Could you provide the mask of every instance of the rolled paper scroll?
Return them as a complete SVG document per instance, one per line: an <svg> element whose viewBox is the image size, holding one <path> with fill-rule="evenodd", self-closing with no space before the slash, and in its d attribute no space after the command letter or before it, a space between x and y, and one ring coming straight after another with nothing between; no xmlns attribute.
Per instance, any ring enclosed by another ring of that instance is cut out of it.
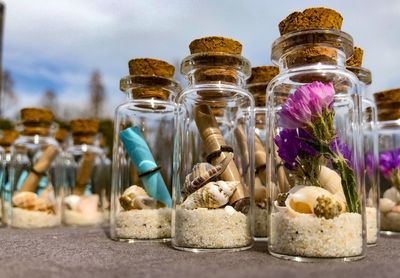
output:
<svg viewBox="0 0 400 278"><path fill-rule="evenodd" d="M42 176L49 168L52 162L55 158L58 152L58 150L56 146L50 145L46 147L46 148L35 164L32 169L23 183L21 187L18 191L21 192L27 191L32 192L36 192L37 188L37 187Z"/></svg>
<svg viewBox="0 0 400 278"><path fill-rule="evenodd" d="M194 117L201 136L205 151L208 156L212 154L219 153L221 154L211 157L211 164L216 165L222 161L226 156L227 152L222 151L226 145L222 134L218 126L218 124L209 106L207 105L200 105L194 108ZM226 169L221 175L221 179L225 181L240 181L234 193L229 201L230 204L241 203L240 201L244 199L248 199L248 193L241 182L241 177L239 172L233 160L229 164ZM236 204L240 207L242 204Z"/></svg>
<svg viewBox="0 0 400 278"><path fill-rule="evenodd" d="M263 142L261 140L257 134L255 134L255 168L257 172L257 175L260 179L263 185L266 185L267 174L266 171L266 161L267 157Z"/></svg>
<svg viewBox="0 0 400 278"><path fill-rule="evenodd" d="M160 173L160 169L156 163L152 154L138 126L134 126L126 129L120 132L120 138L131 160L135 166L139 174L140 179L148 195L169 207L172 207L172 200L165 183Z"/></svg>
<svg viewBox="0 0 400 278"><path fill-rule="evenodd" d="M88 152L83 154L81 164L78 170L75 182L75 185L73 189L73 194L76 195L80 195L78 196L84 195L84 194L86 187L90 180L95 163L95 154L90 152Z"/></svg>

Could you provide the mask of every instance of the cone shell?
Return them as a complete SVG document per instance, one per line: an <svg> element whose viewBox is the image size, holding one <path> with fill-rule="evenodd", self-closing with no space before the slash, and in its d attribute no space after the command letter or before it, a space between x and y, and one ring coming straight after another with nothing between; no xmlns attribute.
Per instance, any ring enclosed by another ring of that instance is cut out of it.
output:
<svg viewBox="0 0 400 278"><path fill-rule="evenodd" d="M318 179L320 183L321 187L327 190L338 198L343 202L345 202L345 198L341 181L341 178L339 174L335 171L325 166L321 166L320 170L320 174L318 178Z"/></svg>
<svg viewBox="0 0 400 278"><path fill-rule="evenodd" d="M119 199L121 206L125 209L123 210L144 209L153 209L157 208L161 205L154 199L148 196L148 195L144 189L138 186L134 185L132 186L127 188Z"/></svg>
<svg viewBox="0 0 400 278"><path fill-rule="evenodd" d="M207 208L213 209L221 207L228 203L229 200L236 188L240 183L236 181L220 181L215 182L211 182L207 184L192 194L183 202L182 207L186 209Z"/></svg>
<svg viewBox="0 0 400 278"><path fill-rule="evenodd" d="M232 154L228 154L219 164L215 166L211 164L207 163L199 163L194 166L191 173L186 176L183 191L183 195L188 195L194 192L213 179L218 178L218 176L222 174L232 159Z"/></svg>
<svg viewBox="0 0 400 278"><path fill-rule="evenodd" d="M314 186L296 186L291 190L289 191L289 195L286 199L285 204L289 212L294 216L298 216L302 214L315 214L314 209L318 203L317 199L320 197L330 198L332 201L336 202L336 200L340 204L342 209L344 209L345 205L342 201L337 199L335 196L325 189L320 187Z"/></svg>

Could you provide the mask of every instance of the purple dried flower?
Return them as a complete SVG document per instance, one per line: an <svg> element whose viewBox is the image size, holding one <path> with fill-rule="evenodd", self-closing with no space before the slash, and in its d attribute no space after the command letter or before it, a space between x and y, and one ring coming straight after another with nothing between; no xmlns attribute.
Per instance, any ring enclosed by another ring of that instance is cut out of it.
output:
<svg viewBox="0 0 400 278"><path fill-rule="evenodd" d="M349 164L349 165L353 165L352 157L352 153L348 145L344 143L342 143L340 137L336 136L330 143L330 146L329 146L332 151L339 156L344 158Z"/></svg>
<svg viewBox="0 0 400 278"><path fill-rule="evenodd" d="M386 178L390 178L392 174L393 171L397 169L397 170L400 169L400 148L396 149L387 151L380 154L379 159L379 167L381 172Z"/></svg>
<svg viewBox="0 0 400 278"><path fill-rule="evenodd" d="M313 137L310 136L305 130L301 129L284 129L273 139L278 147L278 154L284 162L287 169L293 170L297 167L298 159L305 158L309 156L314 156L318 154L318 152L308 144L307 145L306 141L314 141Z"/></svg>
<svg viewBox="0 0 400 278"><path fill-rule="evenodd" d="M328 110L332 109L335 92L332 83L325 84L316 80L315 82L299 87L288 99L279 112L279 126L285 128L305 128L310 125L312 125L313 119L317 117L322 117L324 110Z"/></svg>

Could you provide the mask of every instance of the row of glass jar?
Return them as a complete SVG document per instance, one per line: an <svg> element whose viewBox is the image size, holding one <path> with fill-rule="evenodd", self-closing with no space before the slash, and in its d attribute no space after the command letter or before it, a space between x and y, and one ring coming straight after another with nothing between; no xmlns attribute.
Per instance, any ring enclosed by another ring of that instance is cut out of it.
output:
<svg viewBox="0 0 400 278"><path fill-rule="evenodd" d="M109 220L109 201L111 182L111 161L107 158L106 153L99 144L98 121L92 120L75 120L71 122L73 136L70 141L66 136L65 130L56 133L56 126L53 122L53 115L49 110L34 108L26 108L21 111L22 124L20 128L20 135L16 131L6 130L0 131L0 141L4 149L2 156L1 182L2 196L2 223L17 228L41 228L58 226L62 223L75 226L101 224Z"/></svg>

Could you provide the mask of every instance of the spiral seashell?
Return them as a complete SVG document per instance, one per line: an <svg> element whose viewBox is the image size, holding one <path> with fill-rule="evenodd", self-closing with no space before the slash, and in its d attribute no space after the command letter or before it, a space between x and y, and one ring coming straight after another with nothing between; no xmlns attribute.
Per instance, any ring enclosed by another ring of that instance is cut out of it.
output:
<svg viewBox="0 0 400 278"><path fill-rule="evenodd" d="M323 188L315 186L297 186L290 190L285 203L288 210L293 216L298 216L302 214L313 214L319 217L324 217L328 219L332 218L338 215L345 210L345 204L333 194L327 190Z"/></svg>
<svg viewBox="0 0 400 278"><path fill-rule="evenodd" d="M155 209L162 206L161 204L147 194L145 190L138 186L134 185L127 188L119 199L121 206L125 209L123 210L144 209Z"/></svg>
<svg viewBox="0 0 400 278"><path fill-rule="evenodd" d="M12 201L14 206L25 209L34 209L34 206L35 208L37 198L38 198L36 193L32 192L25 191L23 192L18 192L13 196Z"/></svg>
<svg viewBox="0 0 400 278"><path fill-rule="evenodd" d="M335 195L336 197L341 199L341 201L345 202L345 196L343 190L341 179L340 175L335 171L325 166L321 166L320 171L320 173L318 179L320 183L321 187L327 190L331 193Z"/></svg>
<svg viewBox="0 0 400 278"><path fill-rule="evenodd" d="M210 182L193 193L187 197L187 199L182 203L182 207L186 209L207 208L218 208L228 203L229 200L236 188L240 183L236 181L223 181L222 180L215 182Z"/></svg>
<svg viewBox="0 0 400 278"><path fill-rule="evenodd" d="M199 163L194 166L191 173L186 176L184 186L182 192L184 196L186 196L194 192L204 185L210 181L219 177L225 170L229 164L233 157L233 154L229 153L218 165L214 165L207 163Z"/></svg>

